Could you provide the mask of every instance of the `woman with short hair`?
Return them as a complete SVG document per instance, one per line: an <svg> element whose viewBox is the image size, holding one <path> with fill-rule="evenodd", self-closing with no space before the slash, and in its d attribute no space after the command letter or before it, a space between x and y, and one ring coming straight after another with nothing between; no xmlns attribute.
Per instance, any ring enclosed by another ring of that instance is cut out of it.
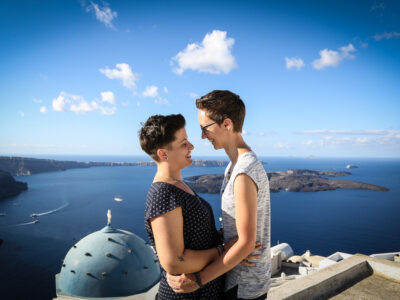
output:
<svg viewBox="0 0 400 300"><path fill-rule="evenodd" d="M155 248L162 267L167 273L172 274L192 273L196 274L207 265L223 254L224 248L219 234L215 227L214 216L210 204L196 194L182 179L181 171L192 164L191 151L195 148L188 140L185 128L185 119L181 114L167 116L155 115L150 117L143 125L139 133L140 144L142 148L155 162L157 166L157 171L148 192L145 211L145 228L151 243ZM199 281L201 288L193 292L185 294L180 294L167 284L165 272L163 271L161 277L158 296L159 300L170 299L221 299L223 286L223 277L218 277L203 286ZM230 243L226 247L229 249Z"/></svg>

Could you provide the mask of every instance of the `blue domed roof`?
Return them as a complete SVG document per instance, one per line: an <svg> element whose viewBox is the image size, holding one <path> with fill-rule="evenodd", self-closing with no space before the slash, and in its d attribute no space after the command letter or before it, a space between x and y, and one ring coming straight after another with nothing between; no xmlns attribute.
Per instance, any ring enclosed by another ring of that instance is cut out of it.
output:
<svg viewBox="0 0 400 300"><path fill-rule="evenodd" d="M88 297L119 297L133 295L145 292L155 285L160 280L160 266L157 258L150 246L142 239L136 235L127 231L114 229L111 225L108 225L101 230L93 233L82 239L70 249L65 258L57 281L57 293L61 294Z"/></svg>

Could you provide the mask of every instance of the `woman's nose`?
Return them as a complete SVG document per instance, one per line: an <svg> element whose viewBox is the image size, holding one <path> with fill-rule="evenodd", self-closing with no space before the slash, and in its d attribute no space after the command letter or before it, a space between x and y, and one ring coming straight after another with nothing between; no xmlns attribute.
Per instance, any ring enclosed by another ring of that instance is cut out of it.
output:
<svg viewBox="0 0 400 300"><path fill-rule="evenodd" d="M194 149L194 145L193 144L189 142L189 149L192 150Z"/></svg>

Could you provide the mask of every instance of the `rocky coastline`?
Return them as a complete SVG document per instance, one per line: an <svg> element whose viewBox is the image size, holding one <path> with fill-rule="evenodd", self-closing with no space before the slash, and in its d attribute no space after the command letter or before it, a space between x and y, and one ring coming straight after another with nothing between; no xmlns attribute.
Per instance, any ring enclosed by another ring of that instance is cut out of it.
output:
<svg viewBox="0 0 400 300"><path fill-rule="evenodd" d="M1 200L16 196L28 188L27 183L18 181L15 180L12 175L8 172L2 171L0 169L0 200Z"/></svg>
<svg viewBox="0 0 400 300"><path fill-rule="evenodd" d="M348 176L352 174L348 172L320 171L316 170L309 170L293 169L286 172L269 172L267 173L269 180L270 190L273 194L281 191L281 190L293 192L313 192L335 190L340 188L345 189L361 189L379 191L389 191L389 189L383 186L359 182L347 180L330 179L325 177L331 177ZM224 177L223 174L210 174L206 175L194 176L184 178L187 183L192 189L198 193L205 193L216 194L220 192L220 188Z"/></svg>
<svg viewBox="0 0 400 300"><path fill-rule="evenodd" d="M42 159L19 157L14 157L0 156L0 170L8 172L15 176L38 174L39 173L59 171L64 171L70 169L82 168L99 167L135 166L155 166L154 161L124 162L87 162L67 161L63 161L48 159ZM229 162L218 160L193 160L193 166L198 167L215 167L226 166Z"/></svg>

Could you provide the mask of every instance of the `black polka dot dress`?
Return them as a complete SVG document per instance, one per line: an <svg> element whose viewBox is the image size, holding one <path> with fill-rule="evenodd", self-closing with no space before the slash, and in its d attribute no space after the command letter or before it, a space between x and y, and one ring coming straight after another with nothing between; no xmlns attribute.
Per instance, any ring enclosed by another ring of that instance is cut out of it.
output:
<svg viewBox="0 0 400 300"><path fill-rule="evenodd" d="M197 195L192 195L177 187L171 184L163 182L154 182L150 187L147 197L145 212L145 227L151 244L155 247L154 237L149 220L166 213L178 207L182 207L183 223L183 230L185 249L202 250L216 247L217 245L221 243L219 235L215 227L214 217L212 209L209 203ZM179 294L174 292L167 283L164 270L162 270L158 296L160 300L171 299L191 300L204 299L221 299L223 288L223 278L221 277L210 282L200 289L191 293Z"/></svg>

